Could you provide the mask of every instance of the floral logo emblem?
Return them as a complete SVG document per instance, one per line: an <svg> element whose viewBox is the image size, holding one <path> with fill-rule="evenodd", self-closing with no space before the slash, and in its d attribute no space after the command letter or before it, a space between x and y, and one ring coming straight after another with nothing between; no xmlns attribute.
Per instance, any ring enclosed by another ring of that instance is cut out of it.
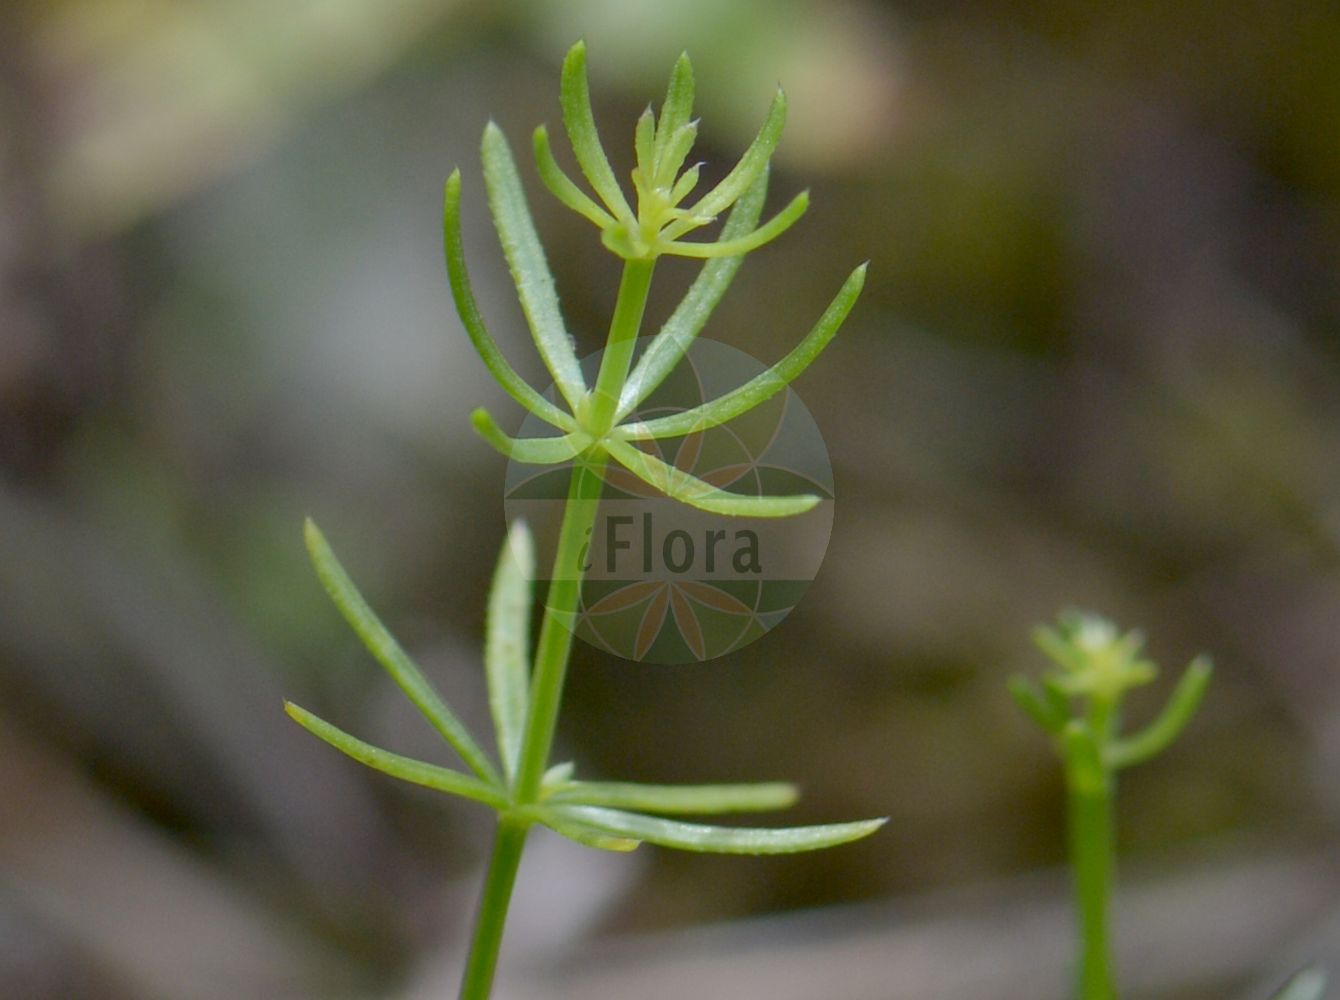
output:
<svg viewBox="0 0 1340 1000"><path fill-rule="evenodd" d="M605 466L599 511L584 552L583 578L578 609L569 626L578 639L630 660L658 663L699 662L730 653L758 639L782 621L796 605L821 565L831 527L833 488L831 468L816 423L795 392L788 388L741 418L671 439L650 438L635 445L667 471L664 492L620 465ZM638 409L633 419L649 420L692 409L730 385L764 370L764 365L723 343L699 338L690 349L683 364ZM675 475L739 494L808 493L822 498L816 509L793 519L734 517L693 509L666 496L676 488ZM556 517L566 497L566 470L511 463L504 497L508 518L524 517L535 529L542 548L557 526ZM585 362L598 367L599 355Z"/></svg>

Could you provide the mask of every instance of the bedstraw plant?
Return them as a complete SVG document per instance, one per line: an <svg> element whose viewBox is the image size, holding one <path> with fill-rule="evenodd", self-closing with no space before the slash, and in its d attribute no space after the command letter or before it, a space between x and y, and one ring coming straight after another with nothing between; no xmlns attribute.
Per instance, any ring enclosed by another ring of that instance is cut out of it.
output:
<svg viewBox="0 0 1340 1000"><path fill-rule="evenodd" d="M1019 706L1053 738L1063 768L1067 797L1068 846L1078 924L1077 997L1081 1000L1115 1000L1117 994L1111 952L1110 910L1115 873L1115 791L1118 771L1154 757L1171 743L1191 719L1204 694L1211 675L1210 661L1203 656L1191 661L1168 702L1156 719L1134 735L1121 734L1123 701L1130 690L1155 680L1157 666L1141 655L1145 639L1139 631L1121 633L1109 620L1076 611L1061 614L1057 628L1039 627L1034 634L1035 643L1056 666L1036 685L1022 677L1012 678L1009 690Z"/></svg>
<svg viewBox="0 0 1340 1000"><path fill-rule="evenodd" d="M1120 632L1112 622L1096 615L1072 610L1061 614L1056 627L1041 626L1034 631L1034 642L1055 666L1036 684L1020 675L1010 679L1009 690L1019 707L1052 737L1062 765L1067 795L1068 848L1078 929L1075 997L1079 1000L1115 1000L1118 996L1112 955L1111 904L1115 880L1115 801L1118 772L1149 760L1169 746L1190 722L1206 692L1213 671L1208 656L1197 656L1185 670L1161 712L1139 732L1127 735L1122 732L1122 708L1127 693L1156 679L1158 667L1142 655L1145 638L1140 631ZM1272 995L1272 1000L1322 1000L1328 976L1318 967L1302 969Z"/></svg>
<svg viewBox="0 0 1340 1000"><path fill-rule="evenodd" d="M783 828L720 827L668 817L772 810L794 803L797 791L789 784L669 786L578 780L570 764L552 765L550 759L583 581L582 548L595 519L606 469L613 462L669 497L713 514L768 518L800 515L818 504L815 495L749 496L720 489L650 455L638 444L683 436L724 423L767 400L803 372L834 336L861 291L866 266L856 268L810 332L778 363L732 391L692 409L640 422L631 416L683 358L748 253L783 233L806 211L808 196L800 193L769 221L759 224L767 187L769 162L782 132L787 104L779 91L753 144L719 183L688 204L701 176L698 164L683 168L697 133L692 69L686 55L677 61L658 117L649 107L636 122L631 202L624 193L598 138L588 92L584 45L577 43L564 60L561 88L562 119L578 165L595 196L588 194L558 166L543 126L533 133L533 150L540 179L559 201L599 228L602 244L623 261L617 298L595 381L588 386L560 312L557 295L508 143L492 122L483 132L482 163L489 205L531 334L557 391L554 402L519 377L484 326L467 273L460 231L461 174L453 171L445 186L444 239L449 285L464 327L489 372L516 402L557 431L551 436L514 439L482 408L471 415L481 437L515 462L570 466L569 485L537 641L530 649L535 548L524 523L512 524L497 566L488 603L484 660L497 755L488 753L434 689L364 600L317 527L308 521L305 538L319 578L340 612L381 665L465 763L464 771L409 759L364 742L290 703L285 709L300 725L356 760L398 778L481 803L497 812L497 828L461 988L463 1000L480 1000L490 993L511 893L528 833L537 824L589 847L626 852L645 842L681 850L771 855L830 847L871 834L884 820ZM684 298L633 363L656 261L666 254L706 260ZM730 211L716 240L686 238Z"/></svg>

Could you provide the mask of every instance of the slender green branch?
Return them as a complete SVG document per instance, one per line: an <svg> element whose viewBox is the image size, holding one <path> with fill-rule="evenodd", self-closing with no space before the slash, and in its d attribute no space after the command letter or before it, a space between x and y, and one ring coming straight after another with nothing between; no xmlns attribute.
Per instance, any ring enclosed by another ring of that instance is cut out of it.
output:
<svg viewBox="0 0 1340 1000"><path fill-rule="evenodd" d="M573 466L536 653L527 715L513 781L514 799L521 804L538 801L548 763L560 708L584 572L583 561L602 491L604 454L590 453ZM500 821L460 1000L486 1000L491 985L510 898L526 835L526 826L504 816ZM594 394L594 419L612 421L629 365L648 295L653 261L627 261L604 358ZM610 846L631 843L617 832L590 828L574 816L570 832Z"/></svg>
<svg viewBox="0 0 1340 1000"><path fill-rule="evenodd" d="M1072 788L1069 793L1069 843L1075 895L1080 927L1079 997L1083 1000L1116 1000L1110 951L1110 904L1115 866L1113 839L1113 803L1109 794L1080 791Z"/></svg>
<svg viewBox="0 0 1340 1000"><path fill-rule="evenodd" d="M648 296L655 260L630 259L625 261L617 300L603 357L590 402L588 426L596 433L605 434L613 425L618 403L631 366L631 362Z"/></svg>
<svg viewBox="0 0 1340 1000"><path fill-rule="evenodd" d="M480 900L468 959L461 986L460 1000L488 1000L495 974L507 914L529 827L528 823L504 816L499 822L488 872Z"/></svg>
<svg viewBox="0 0 1340 1000"><path fill-rule="evenodd" d="M516 797L520 802L536 802L548 763L569 658L584 571L582 563L590 532L594 524L601 491L604 460L602 456L580 460L574 465L538 641L536 647L529 708L515 783Z"/></svg>
<svg viewBox="0 0 1340 1000"><path fill-rule="evenodd" d="M548 762L569 658L584 571L582 563L595 518L603 482L604 453L592 450L574 463L537 647L529 708L515 787L520 802L537 801ZM612 420L628 369L648 297L653 261L627 261L600 371L592 397L592 420Z"/></svg>
<svg viewBox="0 0 1340 1000"><path fill-rule="evenodd" d="M514 801L522 804L538 800L553 740L570 651L583 574L582 563L587 538L594 523L602 484L599 468L581 460L573 467L536 656L528 709L512 786ZM500 819L460 995L461 1000L488 1000L512 890L530 822L504 813ZM607 846L627 840L600 830L590 830L593 846ZM575 837L581 824L574 822L572 832Z"/></svg>
<svg viewBox="0 0 1340 1000"><path fill-rule="evenodd" d="M1113 795L1115 784L1102 762L1096 734L1084 723L1074 720L1068 724L1063 739L1066 750L1066 778L1068 797L1068 839L1073 885L1079 928L1080 952L1077 974L1078 996L1083 1000L1115 1000L1116 995L1110 947L1110 913L1115 863Z"/></svg>

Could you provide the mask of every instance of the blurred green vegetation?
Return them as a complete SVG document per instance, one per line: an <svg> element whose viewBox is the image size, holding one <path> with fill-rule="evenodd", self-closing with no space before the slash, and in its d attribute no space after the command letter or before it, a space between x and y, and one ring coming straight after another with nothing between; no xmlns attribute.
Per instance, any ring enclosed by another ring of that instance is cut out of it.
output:
<svg viewBox="0 0 1340 1000"><path fill-rule="evenodd" d="M482 305L523 375L537 375L483 204L477 140L490 115L522 150L532 125L557 119L557 66L568 43L585 35L605 142L631 162L631 125L684 47L698 70L705 170L721 172L749 139L779 78L792 101L772 197L811 187L814 205L802 224L744 269L706 334L773 361L857 261L874 260L864 297L838 342L797 387L824 429L837 474L838 514L826 567L786 625L728 660L664 669L577 652L560 740L585 774L655 781L796 778L807 792L796 822L890 813L889 833L838 852L757 862L645 852L615 872L563 854L589 896L557 931L542 861L515 947L562 948L587 933L663 928L974 883L1060 863L1060 775L1003 690L1008 674L1037 668L1027 630L1071 604L1147 628L1154 658L1175 663L1208 649L1220 668L1202 716L1166 758L1123 784L1123 855L1135 866L1333 850L1340 810L1340 56L1340 10L1332 3L909 3L393 0L291 4L162 0L17 0L0 13L0 800L0 993L23 998L338 994L395 989L463 938L487 817L399 788L336 759L282 718L280 690L365 737L414 755L434 746L327 607L302 553L301 518L315 514L368 595L454 699L486 719L477 664L486 581L503 534L500 460L468 430L473 406L511 412L468 349L439 265L441 181L458 164L466 181L466 242ZM617 267L585 227L531 187L570 323L593 350L614 295ZM222 987L181 971L209 967L220 940L239 958Z"/></svg>

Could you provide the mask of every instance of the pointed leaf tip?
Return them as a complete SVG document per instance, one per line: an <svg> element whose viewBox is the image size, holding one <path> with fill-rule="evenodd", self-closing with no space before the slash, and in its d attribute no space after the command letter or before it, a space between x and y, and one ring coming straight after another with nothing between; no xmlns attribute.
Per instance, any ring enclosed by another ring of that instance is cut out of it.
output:
<svg viewBox="0 0 1340 1000"><path fill-rule="evenodd" d="M616 179L598 135L591 103L586 70L584 45L579 42L572 47L564 61L560 84L560 101L565 129L582 172L614 217L630 218L634 215Z"/></svg>
<svg viewBox="0 0 1340 1000"><path fill-rule="evenodd" d="M369 651L411 701L484 782L497 784L497 775L491 763L465 727L438 694L380 620L361 594L315 524L309 520L305 528L306 541L318 579L341 614Z"/></svg>
<svg viewBox="0 0 1340 1000"><path fill-rule="evenodd" d="M460 191L459 170L446 181L444 196L443 231L444 249L449 284L458 314L472 343L488 371L509 395L528 410L554 426L567 431L575 426L570 416L537 392L519 376L503 356L485 326L472 290L465 261L460 229ZM487 132L482 145L486 148L492 145Z"/></svg>
<svg viewBox="0 0 1340 1000"><path fill-rule="evenodd" d="M1310 967L1297 974L1289 980L1281 990L1273 995L1272 1000L1320 1000L1324 996L1328 978L1325 971L1317 967Z"/></svg>
<svg viewBox="0 0 1340 1000"><path fill-rule="evenodd" d="M326 546L325 537L311 516L305 518L303 527L305 544L311 554L315 556L315 549Z"/></svg>
<svg viewBox="0 0 1340 1000"><path fill-rule="evenodd" d="M849 277L813 328L792 351L774 366L740 386L709 402L695 408L627 426L623 436L628 440L679 436L719 425L758 405L782 389L802 373L819 355L835 335L855 303L861 287L862 277L858 270Z"/></svg>
<svg viewBox="0 0 1340 1000"><path fill-rule="evenodd" d="M383 773L422 786L471 799L499 809L505 807L506 801L496 782L479 778L403 756L373 745L357 738L295 704L286 702L286 713L307 731L353 759Z"/></svg>
<svg viewBox="0 0 1340 1000"><path fill-rule="evenodd" d="M544 363L570 407L575 407L586 391L582 373L561 315L556 287L525 196L524 189L508 144L500 129L486 130L482 146L485 187L495 224L532 337Z"/></svg>
<svg viewBox="0 0 1340 1000"><path fill-rule="evenodd" d="M771 104L763 124L755 138L735 166L720 183L694 206L695 214L714 217L742 196L761 172L765 170L784 128L786 116L786 102L783 92L779 90ZM675 227L671 227L668 235L679 236L684 230L675 231Z"/></svg>
<svg viewBox="0 0 1340 1000"><path fill-rule="evenodd" d="M620 421L662 383L686 352L705 324L744 260L743 256L710 259L683 299L639 359L620 399L619 414ZM767 192L768 172L766 167L751 187L733 208L721 232L721 240L730 240L747 235L757 224Z"/></svg>

